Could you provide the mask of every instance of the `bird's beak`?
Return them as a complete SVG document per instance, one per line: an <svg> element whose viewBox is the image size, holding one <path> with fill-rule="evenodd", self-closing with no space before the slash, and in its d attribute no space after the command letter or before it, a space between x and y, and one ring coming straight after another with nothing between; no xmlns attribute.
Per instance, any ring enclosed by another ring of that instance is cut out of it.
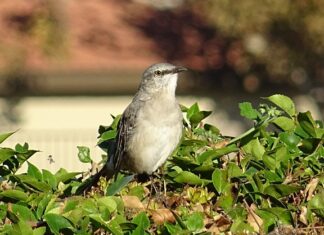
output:
<svg viewBox="0 0 324 235"><path fill-rule="evenodd" d="M180 66L178 66L173 69L173 73L178 73L189 70L187 68Z"/></svg>

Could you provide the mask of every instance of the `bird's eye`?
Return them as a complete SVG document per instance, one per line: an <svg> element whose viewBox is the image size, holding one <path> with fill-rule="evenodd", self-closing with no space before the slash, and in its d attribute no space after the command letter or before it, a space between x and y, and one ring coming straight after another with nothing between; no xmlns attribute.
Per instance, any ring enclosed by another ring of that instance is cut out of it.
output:
<svg viewBox="0 0 324 235"><path fill-rule="evenodd" d="M154 73L155 76L161 76L162 74L163 73L159 70L156 70Z"/></svg>

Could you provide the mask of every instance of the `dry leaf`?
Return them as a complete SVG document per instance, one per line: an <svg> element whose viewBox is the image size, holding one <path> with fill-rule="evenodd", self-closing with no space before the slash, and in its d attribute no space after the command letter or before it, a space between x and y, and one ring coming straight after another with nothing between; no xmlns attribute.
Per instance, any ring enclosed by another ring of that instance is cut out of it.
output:
<svg viewBox="0 0 324 235"><path fill-rule="evenodd" d="M260 230L263 223L262 219L255 213L256 207L253 203L248 209L248 214L247 221L254 229L257 233L260 233Z"/></svg>
<svg viewBox="0 0 324 235"><path fill-rule="evenodd" d="M164 222L168 222L173 223L175 222L175 218L170 210L165 208L163 209L158 209L151 212L151 217L154 223L155 224L160 225L164 223Z"/></svg>
<svg viewBox="0 0 324 235"><path fill-rule="evenodd" d="M307 212L307 208L304 206L302 206L301 209L301 213L299 217L299 219L302 223L306 225L308 224L306 216Z"/></svg>
<svg viewBox="0 0 324 235"><path fill-rule="evenodd" d="M202 205L200 204L194 204L196 205L192 206L192 210L195 211L200 212L204 212L204 209Z"/></svg>
<svg viewBox="0 0 324 235"><path fill-rule="evenodd" d="M223 232L229 229L229 228L231 224L230 220L225 217L226 216L222 216L217 220L216 220L215 224L217 227L219 231Z"/></svg>
<svg viewBox="0 0 324 235"><path fill-rule="evenodd" d="M305 189L304 196L306 197L306 201L309 201L312 197L315 190L319 181L319 178L313 178L307 185Z"/></svg>
<svg viewBox="0 0 324 235"><path fill-rule="evenodd" d="M226 139L227 140L222 140L216 143L211 146L212 147L216 149L219 149L224 147L228 144L230 140Z"/></svg>
<svg viewBox="0 0 324 235"><path fill-rule="evenodd" d="M208 228L207 231L208 232L209 232L216 235L221 233L221 231L219 227L215 224L214 224Z"/></svg>
<svg viewBox="0 0 324 235"><path fill-rule="evenodd" d="M139 209L143 209L145 208L143 204L139 199L137 196L122 196L122 198L125 208Z"/></svg>

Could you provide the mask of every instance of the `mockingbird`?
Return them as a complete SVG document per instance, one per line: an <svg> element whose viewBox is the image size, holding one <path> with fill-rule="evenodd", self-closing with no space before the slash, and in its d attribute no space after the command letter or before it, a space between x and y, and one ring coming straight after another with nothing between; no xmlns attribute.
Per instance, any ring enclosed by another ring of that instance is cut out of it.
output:
<svg viewBox="0 0 324 235"><path fill-rule="evenodd" d="M118 132L114 150L105 166L95 175L91 184L92 185L96 184L100 177L103 176L110 178L121 170L125 170L139 174L143 173L150 174L157 170L166 160L176 148L182 136L182 113L175 96L175 92L179 73L188 69L167 63L159 63L151 66L144 71L139 88L132 101L123 113L118 126Z"/></svg>

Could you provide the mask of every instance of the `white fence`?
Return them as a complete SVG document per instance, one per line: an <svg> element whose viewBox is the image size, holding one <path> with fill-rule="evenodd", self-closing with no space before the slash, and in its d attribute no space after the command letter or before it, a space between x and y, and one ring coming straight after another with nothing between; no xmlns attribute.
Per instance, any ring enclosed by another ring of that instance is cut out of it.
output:
<svg viewBox="0 0 324 235"><path fill-rule="evenodd" d="M2 146L14 148L17 143L22 144L26 142L29 144L30 149L38 150L40 151L30 158L30 162L41 169L46 169L55 172L62 167L70 171L83 171L90 168L90 164L85 164L80 162L77 155L78 153L77 146L85 146L89 147L91 156L95 161L99 161L104 153L96 144L97 138L96 140L97 135L96 131L88 130L73 129L69 130L65 129L61 130L57 129L49 129L45 130L20 130L4 142ZM22 170L26 170L26 165Z"/></svg>

